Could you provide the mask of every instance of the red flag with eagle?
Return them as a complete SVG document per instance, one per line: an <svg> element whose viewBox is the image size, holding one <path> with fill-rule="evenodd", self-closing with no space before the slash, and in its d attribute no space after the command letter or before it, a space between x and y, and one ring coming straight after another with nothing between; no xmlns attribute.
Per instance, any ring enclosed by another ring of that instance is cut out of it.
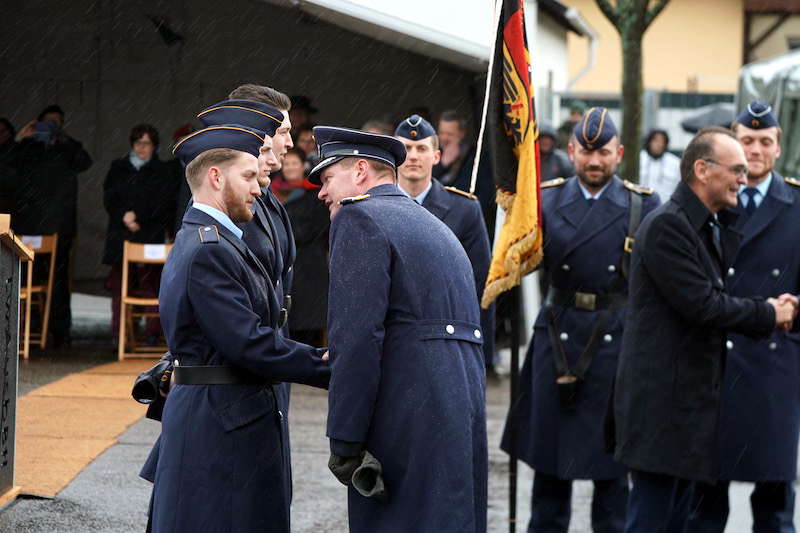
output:
<svg viewBox="0 0 800 533"><path fill-rule="evenodd" d="M506 217L497 238L482 300L482 306L486 309L499 294L519 284L523 276L533 270L541 261L543 240L542 235L539 184L538 124L535 119L534 90L531 81L531 67L526 35L523 0L502 0L493 58L490 69L485 113L493 159L497 204L505 209Z"/></svg>

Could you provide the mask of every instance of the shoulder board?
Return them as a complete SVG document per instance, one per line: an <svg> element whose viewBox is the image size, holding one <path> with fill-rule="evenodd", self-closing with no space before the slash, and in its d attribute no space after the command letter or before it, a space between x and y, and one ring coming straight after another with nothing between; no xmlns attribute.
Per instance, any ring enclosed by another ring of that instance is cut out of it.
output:
<svg viewBox="0 0 800 533"><path fill-rule="evenodd" d="M631 182L626 179L623 183L625 188L639 194L644 195L651 195L654 193L653 189L638 185Z"/></svg>
<svg viewBox="0 0 800 533"><path fill-rule="evenodd" d="M566 183L566 179L562 177L557 178L540 183L540 189L549 188L559 186Z"/></svg>
<svg viewBox="0 0 800 533"><path fill-rule="evenodd" d="M473 200L477 200L477 197L475 195L451 186L445 186L444 189L452 193L458 194Z"/></svg>
<svg viewBox="0 0 800 533"><path fill-rule="evenodd" d="M346 205L361 201L370 198L370 194L365 194L363 195L356 196L352 197L349 197L345 198L340 201L340 205Z"/></svg>
<svg viewBox="0 0 800 533"><path fill-rule="evenodd" d="M800 180L796 178L786 177L785 176L784 181L789 184L798 187L800 187Z"/></svg>
<svg viewBox="0 0 800 533"><path fill-rule="evenodd" d="M214 243L218 243L220 239L218 228L214 225L206 226L198 229L200 241L204 244Z"/></svg>

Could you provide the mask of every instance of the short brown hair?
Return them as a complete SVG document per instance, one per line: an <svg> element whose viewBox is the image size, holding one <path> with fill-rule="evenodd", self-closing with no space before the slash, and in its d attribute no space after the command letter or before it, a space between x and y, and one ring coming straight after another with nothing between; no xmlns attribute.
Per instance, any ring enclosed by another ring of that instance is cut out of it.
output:
<svg viewBox="0 0 800 533"><path fill-rule="evenodd" d="M226 163L238 157L241 152L228 148L214 148L201 153L186 166L185 172L187 181L192 191L196 190L202 184L203 178L203 173L210 167Z"/></svg>
<svg viewBox="0 0 800 533"><path fill-rule="evenodd" d="M240 99L254 101L270 105L280 110L289 110L291 107L291 100L287 95L271 87L252 84L244 84L233 90L229 95L229 99Z"/></svg>
<svg viewBox="0 0 800 533"><path fill-rule="evenodd" d="M727 136L738 141L733 132L729 129L716 126L710 126L700 130L690 142L684 151L680 164L681 178L684 182L689 183L693 181L695 177L694 172L694 161L712 158L715 156L715 137L719 135Z"/></svg>
<svg viewBox="0 0 800 533"><path fill-rule="evenodd" d="M730 128L735 134L737 130L742 124L737 120L738 121L735 121L731 124ZM777 129L777 136L776 141L780 142L782 134L782 128L778 125L774 127L778 128Z"/></svg>
<svg viewBox="0 0 800 533"><path fill-rule="evenodd" d="M157 149L159 142L159 135L157 129L150 124L145 123L136 125L132 128L129 139L131 147L132 145L146 134L149 136L150 140Z"/></svg>

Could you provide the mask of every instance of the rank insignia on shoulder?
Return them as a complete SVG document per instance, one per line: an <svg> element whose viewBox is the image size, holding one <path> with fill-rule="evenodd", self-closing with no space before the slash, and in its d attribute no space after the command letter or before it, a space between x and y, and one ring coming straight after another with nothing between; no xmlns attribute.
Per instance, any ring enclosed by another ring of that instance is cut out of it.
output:
<svg viewBox="0 0 800 533"><path fill-rule="evenodd" d="M567 182L566 178L561 177L553 179L540 183L540 189L549 188L559 186Z"/></svg>
<svg viewBox="0 0 800 533"><path fill-rule="evenodd" d="M363 195L356 196L352 197L349 197L345 198L340 201L340 205L346 205L361 201L370 198L370 194L365 194Z"/></svg>
<svg viewBox="0 0 800 533"><path fill-rule="evenodd" d="M446 186L443 188L449 192L454 193L455 193L473 200L477 200L477 197L473 194L470 193L451 186Z"/></svg>
<svg viewBox="0 0 800 533"><path fill-rule="evenodd" d="M653 189L638 185L631 182L626 179L623 183L627 189L642 195L651 195L654 193Z"/></svg>
<svg viewBox="0 0 800 533"><path fill-rule="evenodd" d="M212 243L218 243L220 239L219 238L219 232L217 226L212 225L210 226L205 226L201 228L198 228L199 237L201 242L205 244Z"/></svg>
<svg viewBox="0 0 800 533"><path fill-rule="evenodd" d="M790 177L786 177L785 176L784 181L789 184L798 187L800 187L800 179Z"/></svg>

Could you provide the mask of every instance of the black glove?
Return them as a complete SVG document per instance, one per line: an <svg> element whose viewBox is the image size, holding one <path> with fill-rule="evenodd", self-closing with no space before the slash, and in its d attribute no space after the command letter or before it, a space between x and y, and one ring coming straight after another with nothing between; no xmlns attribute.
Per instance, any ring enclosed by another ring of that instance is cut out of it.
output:
<svg viewBox="0 0 800 533"><path fill-rule="evenodd" d="M355 471L361 464L363 453L359 456L349 456L345 457L332 454L330 456L328 466L330 470L339 481L346 486L351 486L352 476Z"/></svg>
<svg viewBox="0 0 800 533"><path fill-rule="evenodd" d="M140 403L147 404L153 403L161 397L159 390L167 395L170 385L170 380L173 367L173 358L170 352L167 352L154 366L143 372L136 379L132 391L132 395L135 400Z"/></svg>
<svg viewBox="0 0 800 533"><path fill-rule="evenodd" d="M364 451L360 464L352 474L352 486L361 495L368 498L372 497L383 503L388 503L389 499L389 495L384 483L382 476L382 466L378 460L367 451Z"/></svg>

